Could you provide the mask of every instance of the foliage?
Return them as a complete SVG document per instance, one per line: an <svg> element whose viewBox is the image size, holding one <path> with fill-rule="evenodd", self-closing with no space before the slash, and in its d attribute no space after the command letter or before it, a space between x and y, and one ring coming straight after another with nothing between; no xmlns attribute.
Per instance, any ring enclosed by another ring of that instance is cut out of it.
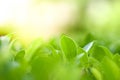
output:
<svg viewBox="0 0 120 80"><path fill-rule="evenodd" d="M16 40L11 39L11 35L8 35L0 37L0 80L120 80L119 74L120 76L120 55L118 54L114 54L110 51L104 46L101 45L96 41L89 42L88 44L83 47L81 47L73 40L67 36L66 35L62 35L59 40L56 38L47 42L42 41L41 39L37 39L26 48L23 47L21 43L20 43Z"/></svg>

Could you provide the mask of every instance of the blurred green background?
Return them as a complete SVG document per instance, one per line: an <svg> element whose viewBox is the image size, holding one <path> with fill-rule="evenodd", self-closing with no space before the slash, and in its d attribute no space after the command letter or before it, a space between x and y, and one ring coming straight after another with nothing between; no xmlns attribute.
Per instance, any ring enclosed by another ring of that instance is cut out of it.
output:
<svg viewBox="0 0 120 80"><path fill-rule="evenodd" d="M28 44L35 39L41 37L47 40L52 37L57 36L58 36L63 33L67 34L72 37L82 46L83 46L88 42L92 41L93 40L100 40L101 44L106 46L110 49L115 52L117 52L120 45L119 37L120 31L119 33L120 19L120 1L118 0L48 0L19 0L21 1L17 0L16 1L12 0L11 1L7 0L0 0L0 12L1 10L0 17L0 35L4 35L10 33L15 32L18 39L19 38L24 44ZM87 38L85 37L88 36Z"/></svg>

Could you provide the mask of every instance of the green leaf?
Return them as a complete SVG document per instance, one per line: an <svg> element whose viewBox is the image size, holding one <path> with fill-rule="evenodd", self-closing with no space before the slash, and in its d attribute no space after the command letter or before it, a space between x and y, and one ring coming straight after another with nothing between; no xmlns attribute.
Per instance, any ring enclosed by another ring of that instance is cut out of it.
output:
<svg viewBox="0 0 120 80"><path fill-rule="evenodd" d="M70 60L74 59L77 55L77 47L75 42L70 38L64 35L61 37L60 43L61 47L61 48L65 56L68 60Z"/></svg>
<svg viewBox="0 0 120 80"><path fill-rule="evenodd" d="M33 80L49 80L50 75L53 69L55 64L52 58L47 56L41 56L36 58L32 61L31 65L32 69L32 71L31 69L32 75L33 75L35 79Z"/></svg>
<svg viewBox="0 0 120 80"><path fill-rule="evenodd" d="M84 49L80 47L77 48L77 53L78 55L82 53L86 53Z"/></svg>
<svg viewBox="0 0 120 80"><path fill-rule="evenodd" d="M109 49L103 46L100 46L109 58L112 59L113 58L113 54L109 51L111 50L107 50Z"/></svg>
<svg viewBox="0 0 120 80"><path fill-rule="evenodd" d="M112 53L106 48L102 46L97 45L96 44L90 52L90 56L91 56L98 60L98 61L102 61L102 59L106 56L110 58L111 60L112 58Z"/></svg>
<svg viewBox="0 0 120 80"><path fill-rule="evenodd" d="M15 57L15 60L18 61L22 61L24 58L25 52L26 51L22 50L20 51L19 51Z"/></svg>
<svg viewBox="0 0 120 80"><path fill-rule="evenodd" d="M96 80L92 74L88 69L84 69L84 67L81 71L80 75L80 79L78 80Z"/></svg>
<svg viewBox="0 0 120 80"><path fill-rule="evenodd" d="M98 68L102 67L99 65L101 65L99 61L93 57L88 57L89 65L89 67L93 67L98 69Z"/></svg>
<svg viewBox="0 0 120 80"><path fill-rule="evenodd" d="M120 55L119 54L115 54L113 58L113 59L119 67L120 69Z"/></svg>
<svg viewBox="0 0 120 80"><path fill-rule="evenodd" d="M96 68L92 68L90 69L93 75L95 76L96 80L103 80L102 77L102 75L100 71L99 72Z"/></svg>
<svg viewBox="0 0 120 80"><path fill-rule="evenodd" d="M36 54L39 50L39 49L41 46L43 42L42 43L41 39L39 39L35 40L32 44L31 42L30 46L28 46L28 47L25 51L25 57L24 55L25 60L29 62L32 58L34 54Z"/></svg>
<svg viewBox="0 0 120 80"><path fill-rule="evenodd" d="M101 65L102 67L103 72L104 76L104 80L120 80L120 70L116 63L109 58L108 57L104 57L104 58Z"/></svg>
<svg viewBox="0 0 120 80"><path fill-rule="evenodd" d="M82 66L86 68L88 67L88 58L87 53L82 53L78 55L77 58L77 59L79 66Z"/></svg>

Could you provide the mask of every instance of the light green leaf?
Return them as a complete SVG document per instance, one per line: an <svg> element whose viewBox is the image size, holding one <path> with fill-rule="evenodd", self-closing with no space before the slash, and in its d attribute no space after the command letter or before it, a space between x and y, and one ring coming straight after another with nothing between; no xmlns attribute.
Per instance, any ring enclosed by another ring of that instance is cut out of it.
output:
<svg viewBox="0 0 120 80"><path fill-rule="evenodd" d="M42 43L41 39L39 39L35 40L32 44L31 42L30 47L29 45L25 52L25 56L24 57L26 61L30 61L32 59L33 55L37 53L37 52L41 46L43 42Z"/></svg>
<svg viewBox="0 0 120 80"><path fill-rule="evenodd" d="M95 76L96 80L103 80L102 77L101 72L99 71L95 68L91 68L91 71L94 76Z"/></svg>
<svg viewBox="0 0 120 80"><path fill-rule="evenodd" d="M65 56L68 60L70 60L74 59L77 55L77 47L75 42L70 38L64 35L61 37L60 43L61 47L61 48Z"/></svg>
<svg viewBox="0 0 120 80"><path fill-rule="evenodd" d="M104 58L101 65L102 67L103 73L105 77L104 76L104 80L120 80L120 70L116 63L109 58L108 57L104 57Z"/></svg>

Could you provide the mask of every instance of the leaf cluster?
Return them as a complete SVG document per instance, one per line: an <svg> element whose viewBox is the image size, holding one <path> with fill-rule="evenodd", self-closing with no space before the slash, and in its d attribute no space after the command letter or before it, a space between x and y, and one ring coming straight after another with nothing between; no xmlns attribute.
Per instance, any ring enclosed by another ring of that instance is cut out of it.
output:
<svg viewBox="0 0 120 80"><path fill-rule="evenodd" d="M16 40L11 40L11 35L8 35L0 37L0 80L120 80L120 55L118 54L114 54L104 46L99 45L97 41L93 41L88 43L88 44L83 47L81 47L72 39L65 35L62 35L59 40L58 38L48 41L49 42L45 42L40 39L35 40L34 42L30 44L27 48L23 47L21 43L20 43Z"/></svg>

